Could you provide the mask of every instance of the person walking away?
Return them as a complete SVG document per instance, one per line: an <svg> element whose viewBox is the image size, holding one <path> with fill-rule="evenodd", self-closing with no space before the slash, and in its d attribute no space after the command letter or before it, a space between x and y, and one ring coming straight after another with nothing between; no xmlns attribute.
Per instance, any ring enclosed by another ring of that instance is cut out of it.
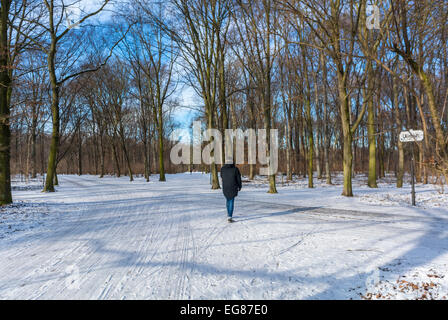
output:
<svg viewBox="0 0 448 320"><path fill-rule="evenodd" d="M226 163L221 169L221 174L223 189L223 193L226 199L227 214L229 223L234 222L233 218L234 204L235 198L238 194L242 187L241 176L239 169L234 165L233 161L226 161Z"/></svg>

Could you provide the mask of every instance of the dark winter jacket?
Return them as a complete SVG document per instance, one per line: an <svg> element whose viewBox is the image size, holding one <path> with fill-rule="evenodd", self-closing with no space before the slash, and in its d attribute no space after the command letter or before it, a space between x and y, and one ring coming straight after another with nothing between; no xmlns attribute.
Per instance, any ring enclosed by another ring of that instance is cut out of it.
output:
<svg viewBox="0 0 448 320"><path fill-rule="evenodd" d="M239 169L233 164L225 164L221 169L221 173L223 189L224 196L228 199L231 199L237 196L238 192L242 189L241 175Z"/></svg>

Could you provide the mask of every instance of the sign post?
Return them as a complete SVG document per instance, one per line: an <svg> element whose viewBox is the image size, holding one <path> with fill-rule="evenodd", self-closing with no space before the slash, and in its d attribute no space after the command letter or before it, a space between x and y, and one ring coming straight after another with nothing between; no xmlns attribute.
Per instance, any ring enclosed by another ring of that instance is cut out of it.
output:
<svg viewBox="0 0 448 320"><path fill-rule="evenodd" d="M412 206L416 206L415 193L415 168L414 145L412 145L412 150L411 169L411 194Z"/></svg>
<svg viewBox="0 0 448 320"><path fill-rule="evenodd" d="M418 142L423 140L424 136L424 134L422 130L411 130L407 131L402 131L399 136L399 140L402 142ZM416 207L415 186L415 165L414 148L414 144L412 147L411 169L411 195L412 205Z"/></svg>

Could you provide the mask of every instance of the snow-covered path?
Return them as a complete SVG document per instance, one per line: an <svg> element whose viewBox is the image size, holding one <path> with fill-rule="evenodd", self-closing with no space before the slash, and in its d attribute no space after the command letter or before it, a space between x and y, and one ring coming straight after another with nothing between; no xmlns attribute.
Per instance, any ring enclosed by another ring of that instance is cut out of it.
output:
<svg viewBox="0 0 448 320"><path fill-rule="evenodd" d="M224 199L220 191L209 190L207 175L198 174L168 175L168 183L154 182L147 183L140 179L132 183L123 178L83 176L60 176L61 186L56 194L43 194L39 190L15 192L15 200L47 203L51 217L44 226L0 240L0 299L274 299L357 299L369 292L389 293L394 299L406 293L392 289L399 279L418 281L429 279L437 282L434 291L436 299L448 295L445 275L448 265L448 218L389 212L363 212L328 208L325 197L317 199L326 205L303 207L287 197L266 194L264 190L248 187L241 192L236 202L236 224L226 223ZM296 197L300 200L300 191L296 191Z"/></svg>

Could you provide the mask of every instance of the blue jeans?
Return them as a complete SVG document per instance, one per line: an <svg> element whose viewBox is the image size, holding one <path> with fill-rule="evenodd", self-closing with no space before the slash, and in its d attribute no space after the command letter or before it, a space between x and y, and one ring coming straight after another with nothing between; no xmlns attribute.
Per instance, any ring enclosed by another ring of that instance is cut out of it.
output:
<svg viewBox="0 0 448 320"><path fill-rule="evenodd" d="M231 218L233 214L234 206L234 199L236 198L231 198L233 199L228 199L226 200L227 214L229 218Z"/></svg>

